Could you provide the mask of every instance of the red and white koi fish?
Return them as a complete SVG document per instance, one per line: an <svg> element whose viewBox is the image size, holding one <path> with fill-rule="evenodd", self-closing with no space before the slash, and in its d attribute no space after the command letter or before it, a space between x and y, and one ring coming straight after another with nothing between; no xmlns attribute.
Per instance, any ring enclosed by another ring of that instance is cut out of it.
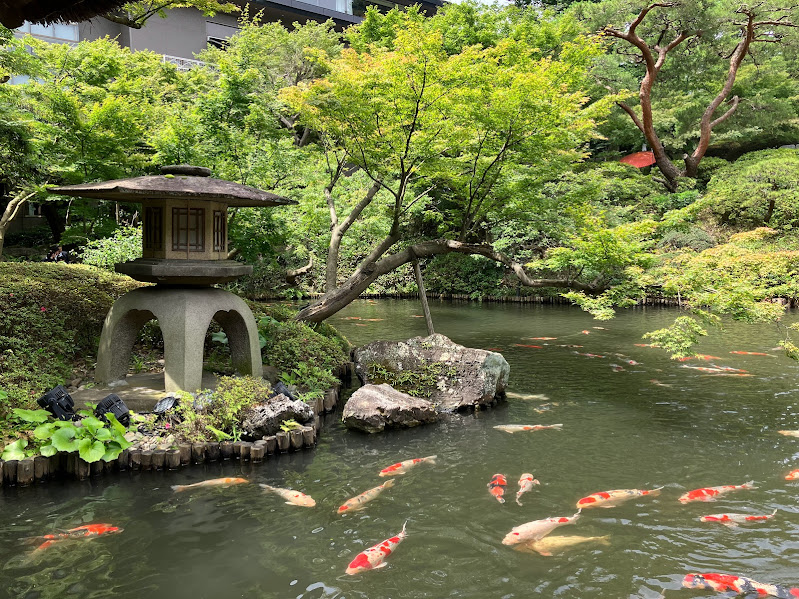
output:
<svg viewBox="0 0 799 599"><path fill-rule="evenodd" d="M707 515L699 518L701 522L714 522L723 524L730 527L736 527L740 524L744 524L754 522L760 522L769 520L775 517L777 510L775 509L773 513L769 515L752 515L737 513L726 513Z"/></svg>
<svg viewBox="0 0 799 599"><path fill-rule="evenodd" d="M528 492L532 489L534 485L540 485L540 482L534 478L532 474L528 473L523 473L518 481L519 489L516 494L516 503L521 506L520 498L524 493Z"/></svg>
<svg viewBox="0 0 799 599"><path fill-rule="evenodd" d="M363 509L366 503L376 498L384 490L393 486L396 482L392 479L390 479L382 484L366 491L348 500L338 508L337 513L339 514L356 511Z"/></svg>
<svg viewBox="0 0 799 599"><path fill-rule="evenodd" d="M26 540L30 542L44 541L36 547L35 551L43 550L61 541L72 539L81 539L92 538L103 535L110 534L121 533L124 529L109 524L102 523L79 526L62 533L44 535Z"/></svg>
<svg viewBox="0 0 799 599"><path fill-rule="evenodd" d="M502 474L494 474L487 486L491 495L500 503L505 503L504 495L507 485L506 477Z"/></svg>
<svg viewBox="0 0 799 599"><path fill-rule="evenodd" d="M358 554L350 563L346 570L346 574L353 575L365 571L379 569L387 565L384 560L394 551L401 541L407 537L406 528L407 520L403 525L401 532L399 534L369 548Z"/></svg>
<svg viewBox="0 0 799 599"><path fill-rule="evenodd" d="M515 545L520 543L524 543L541 539L557 528L565 525L574 523L581 516L579 511L570 517L556 517L528 522L513 528L503 539L502 545Z"/></svg>
<svg viewBox="0 0 799 599"><path fill-rule="evenodd" d="M770 354L762 352L737 351L731 351L728 353L732 354L743 355L760 356L777 357Z"/></svg>
<svg viewBox="0 0 799 599"><path fill-rule="evenodd" d="M582 334L583 334L587 335L591 333L591 331L587 330L583 330L579 332Z"/></svg>
<svg viewBox="0 0 799 599"><path fill-rule="evenodd" d="M539 340L544 341L555 340L558 338L554 337L531 337L533 338L528 338L526 339L533 340Z"/></svg>
<svg viewBox="0 0 799 599"><path fill-rule="evenodd" d="M171 486L172 490L176 492L179 492L201 488L217 486L228 486L236 484L242 484L250 482L246 479L242 478L220 478L216 479L212 479L188 485L175 485Z"/></svg>
<svg viewBox="0 0 799 599"><path fill-rule="evenodd" d="M605 356L591 353L588 353L574 352L575 354L586 357L591 358L605 358Z"/></svg>
<svg viewBox="0 0 799 599"><path fill-rule="evenodd" d="M304 507L314 507L316 504L312 497L301 492L293 490L274 487L266 484L262 483L258 485L268 493L274 493L286 500L286 504Z"/></svg>
<svg viewBox="0 0 799 599"><path fill-rule="evenodd" d="M785 436L795 437L799 438L799 430L779 430L778 433Z"/></svg>
<svg viewBox="0 0 799 599"><path fill-rule="evenodd" d="M797 469L790 472L785 476L785 480L799 480L799 469Z"/></svg>
<svg viewBox="0 0 799 599"><path fill-rule="evenodd" d="M434 464L437 457L436 455L423 458L419 458L408 460L394 464L380 471L378 475L381 477L401 475L405 474L412 467L422 463L429 463Z"/></svg>
<svg viewBox="0 0 799 599"><path fill-rule="evenodd" d="M622 360L629 365L636 366L636 365L640 365L640 363L632 359L624 359L626 360Z"/></svg>
<svg viewBox="0 0 799 599"><path fill-rule="evenodd" d="M598 492L582 498L577 502L576 507L580 509L592 507L597 507L608 508L615 507L631 499L647 495L654 496L658 496L664 487L659 487L651 490L631 489L621 489Z"/></svg>
<svg viewBox="0 0 799 599"><path fill-rule="evenodd" d="M512 434L518 432L526 431L555 430L561 430L564 424L554 424L552 425L498 425L493 427L494 429L503 431Z"/></svg>
<svg viewBox="0 0 799 599"><path fill-rule="evenodd" d="M622 372L626 370L621 366L617 364L610 364L610 366L614 372Z"/></svg>
<svg viewBox="0 0 799 599"><path fill-rule="evenodd" d="M695 370L702 372L713 373L720 373L725 372L724 369L713 367L692 366L685 364L680 367L683 368Z"/></svg>
<svg viewBox="0 0 799 599"><path fill-rule="evenodd" d="M799 597L799 588L790 588L777 585L760 583L745 577L716 573L706 573L700 574L692 573L685 576L682 584L683 588L696 588L711 589L717 592L735 591L739 594L755 594L759 597L770 596L780 599L790 599Z"/></svg>
<svg viewBox="0 0 799 599"><path fill-rule="evenodd" d="M719 495L727 493L731 491L749 489L757 489L754 485L754 481L750 481L741 485L728 485L713 487L701 488L690 491L682 495L679 499L680 503L685 503L693 501L713 501Z"/></svg>
<svg viewBox="0 0 799 599"><path fill-rule="evenodd" d="M530 348L541 349L544 347L539 345L519 344L513 344L513 346L518 347Z"/></svg>

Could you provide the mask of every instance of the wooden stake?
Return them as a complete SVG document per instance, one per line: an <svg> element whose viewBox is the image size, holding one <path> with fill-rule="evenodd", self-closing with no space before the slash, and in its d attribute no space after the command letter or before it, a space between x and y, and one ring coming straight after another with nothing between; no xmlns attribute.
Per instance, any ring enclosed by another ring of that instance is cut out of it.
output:
<svg viewBox="0 0 799 599"><path fill-rule="evenodd" d="M427 299L421 271L418 260L414 259L412 262L416 280L419 290L419 294L426 323L429 336L434 334L433 323Z"/></svg>
<svg viewBox="0 0 799 599"><path fill-rule="evenodd" d="M175 470L179 468L181 464L180 457L181 457L181 453L179 449L172 449L166 451L165 463L166 467L170 470Z"/></svg>

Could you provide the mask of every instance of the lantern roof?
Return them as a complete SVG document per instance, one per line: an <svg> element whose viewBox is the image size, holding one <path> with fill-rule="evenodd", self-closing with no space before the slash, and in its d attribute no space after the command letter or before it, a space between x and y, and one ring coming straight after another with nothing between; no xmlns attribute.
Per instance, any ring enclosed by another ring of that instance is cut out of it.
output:
<svg viewBox="0 0 799 599"><path fill-rule="evenodd" d="M263 207L296 204L296 201L246 185L210 177L211 169L187 165L162 166L160 175L143 176L131 178L48 188L51 193L80 197L135 203L156 199L214 201L238 207Z"/></svg>

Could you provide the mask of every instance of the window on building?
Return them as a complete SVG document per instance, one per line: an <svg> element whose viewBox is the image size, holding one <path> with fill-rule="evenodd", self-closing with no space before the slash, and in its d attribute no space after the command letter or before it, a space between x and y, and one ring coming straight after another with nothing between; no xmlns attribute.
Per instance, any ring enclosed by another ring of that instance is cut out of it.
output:
<svg viewBox="0 0 799 599"><path fill-rule="evenodd" d="M70 42L79 42L79 29L77 24L63 24L59 23L48 25L33 24L26 22L16 30L21 33L28 33L36 37L47 38L54 40Z"/></svg>
<svg viewBox="0 0 799 599"><path fill-rule="evenodd" d="M225 215L224 211L214 211L213 216L213 250L216 252L222 252L226 251L226 244Z"/></svg>
<svg viewBox="0 0 799 599"><path fill-rule="evenodd" d="M144 213L144 249L155 250L163 250L163 210L159 207L146 207Z"/></svg>
<svg viewBox="0 0 799 599"><path fill-rule="evenodd" d="M173 208L172 213L172 251L187 251L204 252L204 224L205 226L204 214L205 210L200 208Z"/></svg>

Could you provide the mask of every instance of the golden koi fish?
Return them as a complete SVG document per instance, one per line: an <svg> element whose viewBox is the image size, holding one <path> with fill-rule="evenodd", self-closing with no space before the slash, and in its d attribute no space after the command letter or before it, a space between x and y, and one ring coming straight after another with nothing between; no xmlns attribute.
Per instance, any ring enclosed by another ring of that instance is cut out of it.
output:
<svg viewBox="0 0 799 599"><path fill-rule="evenodd" d="M559 553L580 544L589 543L595 543L607 546L610 546L609 535L603 536L586 537L582 536L549 536L535 541L531 541L514 546L514 550L527 553L537 553L543 556L551 556L555 553Z"/></svg>
<svg viewBox="0 0 799 599"><path fill-rule="evenodd" d="M561 526L574 523L581 516L579 511L570 517L556 517L528 522L513 528L503 539L502 545L512 545L539 540L547 535L557 528Z"/></svg>
<svg viewBox="0 0 799 599"><path fill-rule="evenodd" d="M316 502L310 496L298 491L274 487L266 484L259 484L259 486L267 492L275 493L285 500L287 504L305 507L312 507L316 505Z"/></svg>
<svg viewBox="0 0 799 599"><path fill-rule="evenodd" d="M381 477L392 476L405 474L412 467L422 463L429 463L434 464L437 457L436 455L423 458L419 458L408 460L394 464L381 470L378 475Z"/></svg>
<svg viewBox="0 0 799 599"><path fill-rule="evenodd" d="M215 486L228 486L236 484L241 484L248 483L248 480L241 478L220 478L216 479L212 479L188 485L174 485L171 487L173 491L177 492Z"/></svg>
<svg viewBox="0 0 799 599"><path fill-rule="evenodd" d="M778 433L785 436L795 437L799 438L799 430L779 430Z"/></svg>
<svg viewBox="0 0 799 599"><path fill-rule="evenodd" d="M575 506L579 509L594 507L608 508L615 507L631 499L647 495L655 496L659 495L663 487L650 490L632 489L620 489L594 493L579 500Z"/></svg>
<svg viewBox="0 0 799 599"><path fill-rule="evenodd" d="M564 424L554 424L552 425L499 425L492 427L495 429L512 434L518 432L526 431L555 430L561 430Z"/></svg>
<svg viewBox="0 0 799 599"><path fill-rule="evenodd" d="M337 513L340 514L347 512L357 511L364 508L364 504L376 498L384 490L393 486L396 482L392 479L390 479L382 484L366 491L348 500L338 508Z"/></svg>

